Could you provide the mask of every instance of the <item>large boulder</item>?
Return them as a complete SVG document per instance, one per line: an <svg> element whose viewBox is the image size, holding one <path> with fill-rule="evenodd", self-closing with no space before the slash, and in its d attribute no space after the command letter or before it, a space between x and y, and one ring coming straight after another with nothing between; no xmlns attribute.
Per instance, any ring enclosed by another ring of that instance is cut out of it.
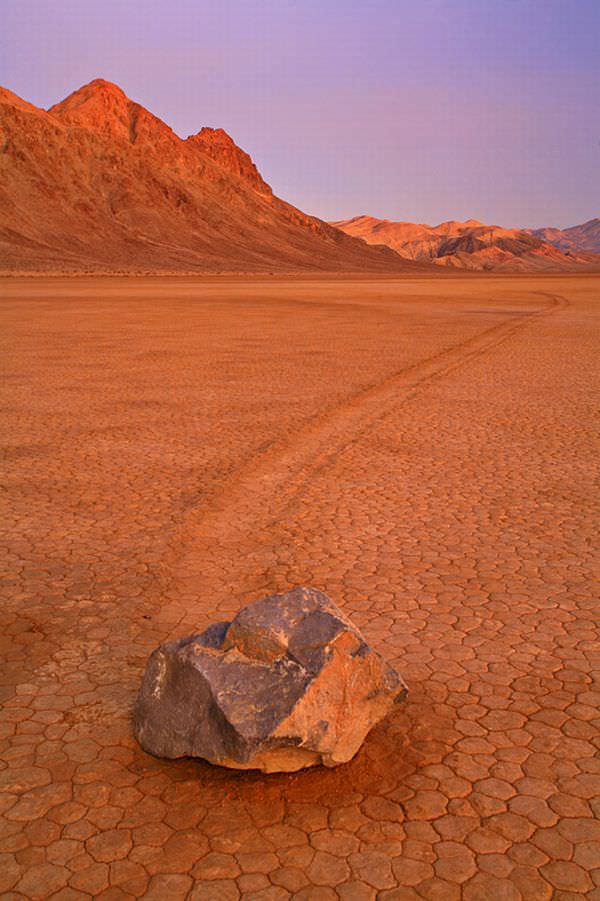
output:
<svg viewBox="0 0 600 901"><path fill-rule="evenodd" d="M296 588L288 593L265 598L247 606L230 622L215 623L202 633L161 645L149 658L134 714L134 732L143 749L159 757L195 756L231 768L289 772L322 763L329 767L349 761L357 752L370 729L406 696L406 688L400 676L377 652L370 648L359 631L327 596L312 588Z"/></svg>

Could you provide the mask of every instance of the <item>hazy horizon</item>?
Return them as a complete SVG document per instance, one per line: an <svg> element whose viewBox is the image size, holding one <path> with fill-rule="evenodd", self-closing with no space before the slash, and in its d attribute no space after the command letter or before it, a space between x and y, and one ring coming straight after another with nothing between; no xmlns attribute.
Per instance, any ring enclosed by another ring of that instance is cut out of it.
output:
<svg viewBox="0 0 600 901"><path fill-rule="evenodd" d="M434 224L451 219L470 219L513 227L572 226L600 215L600 197L591 193L598 180L600 136L597 114L600 97L600 5L584 0L568 5L551 0L542 5L526 0L505 3L431 0L419 4L378 0L368 5L334 0L325 3L225 0L218 8L189 0L147 2L142 22L134 4L58 0L46 8L30 0L6 0L0 16L4 36L0 83L34 104L47 108L96 76L111 80L185 137L206 125L223 128L249 153L277 195L324 219L339 220L361 215Z"/></svg>

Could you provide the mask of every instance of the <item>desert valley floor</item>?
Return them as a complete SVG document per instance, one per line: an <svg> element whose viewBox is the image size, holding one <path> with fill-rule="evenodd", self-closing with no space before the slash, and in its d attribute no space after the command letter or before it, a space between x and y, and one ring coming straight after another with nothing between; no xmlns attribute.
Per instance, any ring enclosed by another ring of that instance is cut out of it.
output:
<svg viewBox="0 0 600 901"><path fill-rule="evenodd" d="M2 547L8 561L1 613L0 892L3 898L126 899L217 901L466 899L470 901L600 898L600 805L597 552L598 512L596 476L600 277L441 276L398 278L14 278L2 280L2 430L6 463ZM157 644L227 617L251 600L302 583L328 592L408 681L409 699L372 733L349 765L285 775L239 774L190 760L162 761L144 754L131 737L130 713L148 654Z"/></svg>

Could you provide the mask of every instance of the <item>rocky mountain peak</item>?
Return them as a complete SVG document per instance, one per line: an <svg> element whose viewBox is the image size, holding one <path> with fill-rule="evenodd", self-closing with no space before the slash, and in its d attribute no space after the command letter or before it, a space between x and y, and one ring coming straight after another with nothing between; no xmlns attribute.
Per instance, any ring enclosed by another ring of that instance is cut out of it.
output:
<svg viewBox="0 0 600 901"><path fill-rule="evenodd" d="M187 143L198 148L224 169L242 178L256 190L264 194L272 194L272 190L262 177L250 156L238 146L224 129L220 128L203 127L198 133L187 138Z"/></svg>
<svg viewBox="0 0 600 901"><path fill-rule="evenodd" d="M168 126L138 103L131 100L119 86L101 78L97 78L75 91L63 100L49 108L48 112L70 126L75 126L98 132L109 137L123 139L131 143L138 143L141 137L147 138L162 139L168 136L176 137Z"/></svg>

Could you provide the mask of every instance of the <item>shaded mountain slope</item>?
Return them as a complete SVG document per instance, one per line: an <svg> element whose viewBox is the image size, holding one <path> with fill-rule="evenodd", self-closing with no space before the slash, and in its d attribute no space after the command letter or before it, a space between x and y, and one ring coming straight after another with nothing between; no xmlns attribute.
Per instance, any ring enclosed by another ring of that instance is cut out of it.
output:
<svg viewBox="0 0 600 901"><path fill-rule="evenodd" d="M522 271L552 271L595 266L600 266L600 258L582 251L566 252L529 230L503 228L493 225L485 225L475 220L445 222L437 226L379 219L367 216L358 216L351 219L330 223L352 236L359 237L371 244L384 243L407 259L462 269Z"/></svg>
<svg viewBox="0 0 600 901"><path fill-rule="evenodd" d="M553 245L565 253L589 253L600 254L600 218L594 218L585 223L564 229L552 228L545 228L529 230L531 234Z"/></svg>
<svg viewBox="0 0 600 901"><path fill-rule="evenodd" d="M407 263L386 247L369 247L275 197L250 159L222 129L204 129L184 140L142 106L130 100L117 86L98 78L45 112L0 88L0 268L6 270L146 270L239 271L298 270L395 271L407 268Z"/></svg>

